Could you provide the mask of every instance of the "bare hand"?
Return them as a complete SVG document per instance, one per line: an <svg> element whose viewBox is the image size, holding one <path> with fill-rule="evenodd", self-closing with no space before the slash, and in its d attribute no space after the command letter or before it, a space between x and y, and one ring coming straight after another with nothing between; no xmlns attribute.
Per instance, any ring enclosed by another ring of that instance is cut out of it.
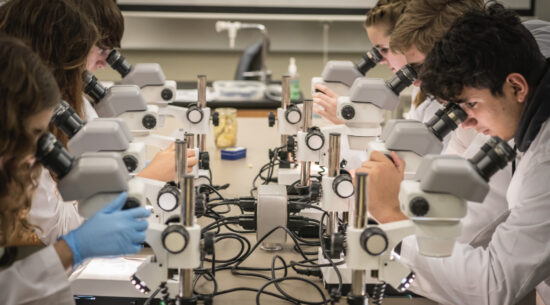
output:
<svg viewBox="0 0 550 305"><path fill-rule="evenodd" d="M339 96L333 91L327 87L320 84L316 84L314 88L322 92L316 92L312 95L314 104L313 111L334 124L343 124L344 122L337 118L337 101Z"/></svg>
<svg viewBox="0 0 550 305"><path fill-rule="evenodd" d="M379 151L373 151L370 156L369 160L364 162L358 172L366 172L368 175L367 181L368 185L368 210L375 219L381 223L391 222L406 219L408 218L400 212L399 201L398 197L401 182L404 178L405 162L397 156L395 152L390 153L393 161Z"/></svg>
<svg viewBox="0 0 550 305"><path fill-rule="evenodd" d="M154 158L150 162L147 167L138 174L139 178L140 177L166 182L175 180L175 142L172 145L156 154ZM198 163L198 160L195 155L195 151L191 149L187 149L187 173L192 172L192 167Z"/></svg>

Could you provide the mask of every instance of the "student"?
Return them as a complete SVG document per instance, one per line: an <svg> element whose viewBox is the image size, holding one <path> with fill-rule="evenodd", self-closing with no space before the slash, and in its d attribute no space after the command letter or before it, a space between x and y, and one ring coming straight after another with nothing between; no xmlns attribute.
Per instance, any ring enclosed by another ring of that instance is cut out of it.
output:
<svg viewBox="0 0 550 305"><path fill-rule="evenodd" d="M4 32L21 39L36 52L50 69L56 80L61 91L62 98L72 105L79 115L83 116L85 105L82 94L82 74L85 70L88 54L98 40L98 34L94 24L71 3L67 0L54 0L50 1L32 0L10 0L0 7L0 32ZM43 230L38 232L41 241L47 245L52 244L62 235L77 227L83 221L77 212L76 203L63 202L56 189L56 182L47 171L43 171L38 188L35 195L35 203L30 213L30 221ZM174 151L173 147L160 153L154 158L146 169L138 175L146 178L161 180L173 178L175 171L175 162ZM53 128L53 132L64 144L67 140L66 136L59 130ZM197 159L191 156L188 160L188 166L196 165Z"/></svg>
<svg viewBox="0 0 550 305"><path fill-rule="evenodd" d="M441 39L455 19L471 8L483 9L483 2L478 0L460 1L430 0L411 0L408 4L407 9L398 22L391 36L390 46L396 52L403 53L407 58L408 63L413 66L420 67L426 54L437 41ZM490 191L482 204L472 203L468 205L468 216L462 220L463 228L462 234L457 240L478 245L486 243L494 228L487 225L507 216L508 208L506 200L506 192L511 176L511 165L500 171L490 180ZM370 173L369 180L371 186L369 195L373 204L369 206L374 210L378 205L373 202L382 202L391 203L393 207L398 201L399 182L403 179L404 164L397 155L393 156L397 167L381 154L372 154L370 160L363 164L363 169ZM444 153L460 155L467 158L472 156L489 137L487 135L479 134L472 129L465 129L460 127L452 133ZM542 52L546 54L550 53L550 23L538 20L534 20L523 23L531 30ZM386 219L382 209L376 213L383 223L392 219ZM384 191L375 191L380 189Z"/></svg>
<svg viewBox="0 0 550 305"><path fill-rule="evenodd" d="M409 0L380 0L372 9L368 11L364 24L368 37L374 47L376 47L383 57L380 63L388 66L393 73L397 72L400 69L407 63L403 54L397 52L393 52L390 48L390 37L399 18L403 13ZM313 94L314 107L314 111L329 121L335 124L344 124L336 117L336 111L338 95L326 86L319 84L315 88L323 92L317 92ZM414 119L424 122L430 119L437 110L441 108L440 104L421 93L416 86L413 90L411 108L407 116L408 119Z"/></svg>
<svg viewBox="0 0 550 305"><path fill-rule="evenodd" d="M14 246L33 244L33 240L25 237L33 235L33 227L26 219L26 215L31 207L32 193L36 186L41 168L34 161L36 142L40 135L47 131L51 116L60 99L60 94L56 82L48 68L41 62L40 58L29 49L22 42L0 34L0 106L3 110L0 114L2 122L0 126L0 225L0 286L2 290L2 304L10 305L15 304L75 304L66 273L66 269L79 264L85 259L91 257L137 253L141 248L141 244L144 240L147 221L141 219L149 216L150 212L143 208L120 211L125 199L124 193L78 228L63 236L59 241L24 258L11 263Z"/></svg>
<svg viewBox="0 0 550 305"><path fill-rule="evenodd" d="M88 17L99 33L99 38L92 48L87 57L86 66L86 70L93 73L98 69L104 69L107 65L106 59L111 50L121 47L121 42L124 31L124 20L121 12L114 0L68 0L83 14ZM174 180L175 170L175 146L171 145L170 147L158 153L145 169L140 172L138 176L151 179L163 181L170 181ZM85 116L88 121L99 117L90 102L84 97ZM188 170L198 162L194 150L187 150L188 159L187 162L188 166Z"/></svg>
<svg viewBox="0 0 550 305"><path fill-rule="evenodd" d="M493 136L498 136L508 141L514 141L518 151L514 172L507 194L510 214L500 219L486 246L476 247L466 244L456 244L452 257L438 259L426 258L417 254L414 238L406 238L401 247L401 259L417 273L417 280L412 286L412 290L445 304L516 304L526 297L531 297L536 286L550 276L550 248L547 243L550 230L550 195L547 182L550 178L550 109L547 102L550 97L550 77L549 64L541 52L535 40L514 12L504 9L500 4L493 4L486 10L474 10L459 18L440 42L428 53L421 70L422 90L443 100L459 103L468 114L468 118L462 125ZM393 219L403 218L392 205L385 209ZM542 284L537 289L545 303L550 303L550 298L544 294L546 285ZM423 50L416 48L416 52L408 52L411 61Z"/></svg>

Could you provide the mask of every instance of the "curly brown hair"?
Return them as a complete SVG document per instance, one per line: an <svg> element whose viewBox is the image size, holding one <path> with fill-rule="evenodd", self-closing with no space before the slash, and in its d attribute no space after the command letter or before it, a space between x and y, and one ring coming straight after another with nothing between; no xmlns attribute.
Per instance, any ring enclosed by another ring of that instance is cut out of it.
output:
<svg viewBox="0 0 550 305"><path fill-rule="evenodd" d="M363 26L368 27L376 25L382 25L386 27L386 34L389 35L392 33L395 26L399 18L404 12L406 8L408 0L379 0L374 7L367 12L365 21Z"/></svg>
<svg viewBox="0 0 550 305"><path fill-rule="evenodd" d="M26 221L25 216L31 205L33 192L36 187L41 168L39 164L32 165L27 160L35 154L37 136L34 130L30 130L28 122L32 116L55 107L61 98L56 82L48 68L41 62L40 58L19 40L0 34L0 106L1 110L0 115L0 156L1 160L0 169L0 247L9 244L12 239L22 240L22 236L32 232L32 226Z"/></svg>
<svg viewBox="0 0 550 305"><path fill-rule="evenodd" d="M85 70L87 57L91 49L96 43L98 39L97 29L87 16L79 11L73 4L66 0L10 0L0 7L0 31L20 39L39 55L42 60L50 70L55 78L60 89L62 98L72 106L80 116L84 117L83 86L82 74ZM64 133L52 126L52 132L65 146L68 140Z"/></svg>
<svg viewBox="0 0 550 305"><path fill-rule="evenodd" d="M96 26L100 35L99 40L97 44L99 48L106 49L121 48L121 42L124 31L124 19L120 10L115 0L70 0L78 7L80 11L87 15Z"/></svg>

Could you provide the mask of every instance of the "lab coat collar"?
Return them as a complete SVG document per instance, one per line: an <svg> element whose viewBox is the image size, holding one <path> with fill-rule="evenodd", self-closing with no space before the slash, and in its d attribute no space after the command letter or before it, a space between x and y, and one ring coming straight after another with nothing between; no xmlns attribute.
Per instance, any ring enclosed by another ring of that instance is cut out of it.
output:
<svg viewBox="0 0 550 305"><path fill-rule="evenodd" d="M536 137L539 132L542 125L550 116L550 58L546 60L546 65L544 74L537 86L533 94L527 101L518 126L515 136L515 142L517 145L517 149L521 152L525 152Z"/></svg>

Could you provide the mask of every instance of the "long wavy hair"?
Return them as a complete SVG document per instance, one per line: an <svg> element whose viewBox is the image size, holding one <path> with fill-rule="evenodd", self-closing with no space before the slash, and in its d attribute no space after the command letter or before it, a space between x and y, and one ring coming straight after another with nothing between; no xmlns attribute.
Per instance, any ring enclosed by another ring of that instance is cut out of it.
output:
<svg viewBox="0 0 550 305"><path fill-rule="evenodd" d="M124 31L124 19L120 10L115 0L69 0L75 4L78 9L89 17L96 27L100 35L99 40L97 43L98 47L105 49L121 48L121 42Z"/></svg>
<svg viewBox="0 0 550 305"><path fill-rule="evenodd" d="M0 246L8 245L14 239L21 240L32 234L33 227L29 224L25 217L31 205L33 193L37 185L41 167L39 164L32 164L29 160L35 153L37 136L34 130L30 130L28 122L32 116L55 107L61 98L56 82L48 68L43 64L39 57L20 41L14 38L0 34L0 109L0 154Z"/></svg>
<svg viewBox="0 0 550 305"><path fill-rule="evenodd" d="M66 0L10 0L0 7L0 31L20 39L39 55L42 60L51 71L60 89L62 98L68 102L80 116L84 117L83 86L82 76L86 66L86 59L91 49L98 39L97 29L87 16L79 11L74 4ZM69 139L59 130L52 126L52 133L65 145Z"/></svg>

